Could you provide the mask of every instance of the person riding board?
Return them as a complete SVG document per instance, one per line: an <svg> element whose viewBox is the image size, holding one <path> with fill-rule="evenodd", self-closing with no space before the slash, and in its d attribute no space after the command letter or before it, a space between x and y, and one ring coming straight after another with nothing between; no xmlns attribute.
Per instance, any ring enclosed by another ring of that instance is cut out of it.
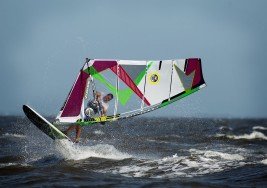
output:
<svg viewBox="0 0 267 188"><path fill-rule="evenodd" d="M106 116L107 111L109 106L108 102L112 100L113 98L113 94L110 93L104 96L105 95L101 92L96 91L94 95L94 99L89 101L85 110L85 112L86 118L90 118L93 114L98 114L101 116ZM79 142L80 137L82 128L81 127L80 125L72 125L65 131L64 132L67 136L69 132L75 129L76 130L76 134L74 142Z"/></svg>

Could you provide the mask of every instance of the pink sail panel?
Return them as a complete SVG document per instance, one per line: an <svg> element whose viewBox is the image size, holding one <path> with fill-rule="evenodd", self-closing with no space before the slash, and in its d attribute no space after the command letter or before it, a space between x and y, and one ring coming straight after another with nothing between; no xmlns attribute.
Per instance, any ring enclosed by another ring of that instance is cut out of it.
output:
<svg viewBox="0 0 267 188"><path fill-rule="evenodd" d="M136 85L131 78L123 68L119 65L119 67L118 71L119 71L117 76L129 87L130 87L142 100L144 96L144 101L149 107L150 105L150 104L148 100L147 100L139 89ZM110 68L116 75L117 73L117 68L118 67L114 66Z"/></svg>
<svg viewBox="0 0 267 188"><path fill-rule="evenodd" d="M143 95L142 93L136 85L131 78L123 68L119 65L119 73L117 76L129 87L142 99L143 99ZM111 69L116 75L117 73L117 61L103 60L96 60L93 65L93 66L98 73L107 69ZM149 107L150 105L150 104L148 100L144 97L144 101Z"/></svg>
<svg viewBox="0 0 267 188"><path fill-rule="evenodd" d="M98 73L99 73L107 69L117 65L117 61L111 61L105 60L107 61L103 60L96 60L93 65L93 66Z"/></svg>
<svg viewBox="0 0 267 188"><path fill-rule="evenodd" d="M61 116L62 117L75 117L79 115L81 110L83 97L86 87L87 79L89 76L90 75L86 73L81 70L79 74L78 78L67 100L62 113Z"/></svg>
<svg viewBox="0 0 267 188"><path fill-rule="evenodd" d="M185 72L187 76L189 75L193 72L194 72L194 76L192 86L193 88L205 83L204 80L202 72L201 64L201 60L197 58L189 58L191 59L187 59L186 62L185 68Z"/></svg>

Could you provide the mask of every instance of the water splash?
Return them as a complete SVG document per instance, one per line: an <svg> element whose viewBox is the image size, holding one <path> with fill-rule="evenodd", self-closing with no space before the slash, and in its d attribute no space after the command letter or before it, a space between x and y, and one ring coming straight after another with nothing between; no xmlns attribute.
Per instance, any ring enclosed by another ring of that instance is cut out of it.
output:
<svg viewBox="0 0 267 188"><path fill-rule="evenodd" d="M131 158L131 155L118 151L113 145L103 144L99 144L92 146L86 146L75 144L66 140L59 140L55 141L55 146L57 150L59 155L64 158L70 160L80 160L92 157L101 158L111 159L116 160L123 160L121 159Z"/></svg>

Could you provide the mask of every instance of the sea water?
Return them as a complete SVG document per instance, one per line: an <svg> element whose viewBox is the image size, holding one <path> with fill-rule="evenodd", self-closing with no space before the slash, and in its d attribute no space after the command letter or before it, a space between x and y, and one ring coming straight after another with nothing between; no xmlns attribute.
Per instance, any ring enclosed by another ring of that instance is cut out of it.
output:
<svg viewBox="0 0 267 188"><path fill-rule="evenodd" d="M0 186L94 186L125 187L212 187L217 186L246 187L267 187L267 119L239 119L171 118L137 118L83 128L81 141L78 145L65 140L53 141L39 130L24 117L1 117L0 122Z"/></svg>

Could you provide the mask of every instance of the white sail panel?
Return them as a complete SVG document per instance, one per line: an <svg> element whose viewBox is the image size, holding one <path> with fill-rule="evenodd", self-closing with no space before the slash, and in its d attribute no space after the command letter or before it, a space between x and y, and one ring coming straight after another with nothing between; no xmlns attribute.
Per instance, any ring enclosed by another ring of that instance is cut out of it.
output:
<svg viewBox="0 0 267 188"><path fill-rule="evenodd" d="M117 62L121 65L146 65L146 61L132 60L121 60Z"/></svg>
<svg viewBox="0 0 267 188"><path fill-rule="evenodd" d="M181 60L177 60L173 61L173 68L171 88L170 98L184 91L185 89L183 85L182 81L179 76L176 69L178 68L179 70L183 71L184 69L185 64L185 60L183 59Z"/></svg>
<svg viewBox="0 0 267 188"><path fill-rule="evenodd" d="M164 100L169 98L171 78L172 68L172 60L167 60L165 61L153 61L153 62L150 67L148 67L146 78L145 95L144 93L145 97L149 101L150 105L154 105L160 103Z"/></svg>

